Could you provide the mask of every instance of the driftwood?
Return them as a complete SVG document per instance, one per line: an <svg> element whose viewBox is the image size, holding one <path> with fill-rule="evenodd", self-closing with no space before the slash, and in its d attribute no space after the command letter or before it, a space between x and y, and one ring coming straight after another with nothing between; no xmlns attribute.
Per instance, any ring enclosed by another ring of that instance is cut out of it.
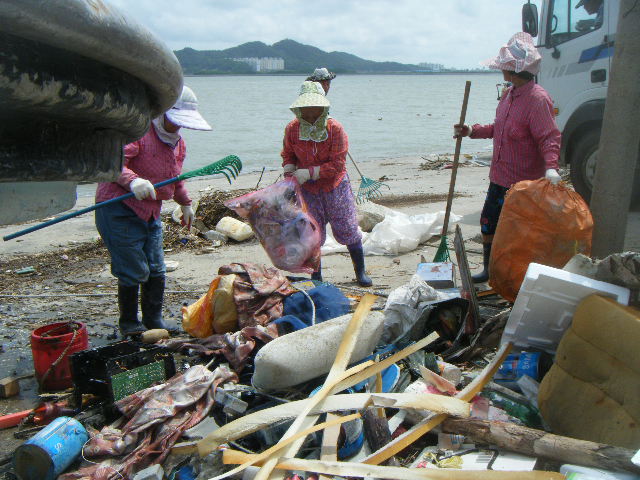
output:
<svg viewBox="0 0 640 480"><path fill-rule="evenodd" d="M456 419L447 419L442 425L443 432L461 434L470 437L476 441L480 441L498 446L507 450L535 457L541 457L552 460L567 463L612 470L624 470L640 474L640 468L630 461L635 452L624 448L556 435L506 422L500 422L469 419L462 420Z"/></svg>
<svg viewBox="0 0 640 480"><path fill-rule="evenodd" d="M516 472L487 470L479 471L443 469L426 469L380 466L351 462L333 462L292 458L280 458L276 467L281 470L292 470L313 472L330 475L337 475L345 477L364 477L383 478L393 480L416 480L420 479L431 480L564 480L565 476L557 472L533 471L520 471ZM234 450L224 450L223 455L223 463L228 464L236 464L245 462L258 456L247 454ZM260 465L262 461L256 461L256 465Z"/></svg>
<svg viewBox="0 0 640 480"><path fill-rule="evenodd" d="M439 414L434 416L429 416L398 437L381 449L373 453L363 460L365 464L377 465L395 455L427 433L446 419L447 415L443 414ZM478 393L482 390L485 384L489 382L506 358L513 344L509 343L502 346L493 359L474 380L455 396L456 398L469 401Z"/></svg>

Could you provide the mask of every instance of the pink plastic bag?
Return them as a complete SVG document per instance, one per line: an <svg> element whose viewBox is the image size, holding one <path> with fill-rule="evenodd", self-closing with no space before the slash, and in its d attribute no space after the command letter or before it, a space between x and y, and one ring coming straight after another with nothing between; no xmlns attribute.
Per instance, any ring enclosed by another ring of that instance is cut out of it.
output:
<svg viewBox="0 0 640 480"><path fill-rule="evenodd" d="M308 212L297 182L293 179L287 179L260 190L226 201L225 205L242 217L248 219L257 237L260 241L275 267L289 272L309 274L319 269L321 253L321 238L320 229L315 220Z"/></svg>

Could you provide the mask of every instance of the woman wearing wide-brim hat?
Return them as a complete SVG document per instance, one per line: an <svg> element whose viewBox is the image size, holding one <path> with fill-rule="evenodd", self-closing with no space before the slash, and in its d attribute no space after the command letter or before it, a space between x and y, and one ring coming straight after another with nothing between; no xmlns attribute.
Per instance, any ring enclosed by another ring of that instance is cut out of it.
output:
<svg viewBox="0 0 640 480"><path fill-rule="evenodd" d="M330 88L331 79L332 80L336 77L335 73L329 71L325 66L321 68L316 68L311 76L309 76L306 80L320 83L326 96Z"/></svg>
<svg viewBox="0 0 640 480"><path fill-rule="evenodd" d="M336 120L328 117L330 104L320 84L316 82L306 81L302 84L298 98L290 107L296 118L286 125L282 153L285 176L294 176L301 186L302 194L309 211L321 228L322 244L326 239L326 224L330 223L336 241L347 246L353 263L357 281L362 286L369 286L373 283L365 271L364 256L361 239L361 234L358 228L355 200L346 171L346 157L348 150L348 138L341 124ZM313 279L322 280L321 267L312 275Z"/></svg>

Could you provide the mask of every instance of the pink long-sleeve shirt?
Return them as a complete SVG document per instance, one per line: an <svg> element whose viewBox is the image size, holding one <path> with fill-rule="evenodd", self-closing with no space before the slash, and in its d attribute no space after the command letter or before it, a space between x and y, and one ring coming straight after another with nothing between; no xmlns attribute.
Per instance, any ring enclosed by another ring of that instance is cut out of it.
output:
<svg viewBox="0 0 640 480"><path fill-rule="evenodd" d="M96 193L96 202L104 201L130 192L129 184L136 178L142 178L148 180L153 184L181 175L184 160L186 155L186 147L184 141L181 137L176 146L172 147L161 141L156 133L152 124L149 130L140 140L129 144L124 147L125 162L121 173L115 182L99 183ZM192 205L183 180L156 189L156 200L149 199L139 200L131 198L122 201L135 212L137 216L146 221L159 218L163 200L174 199L179 205Z"/></svg>
<svg viewBox="0 0 640 480"><path fill-rule="evenodd" d="M557 169L560 150L561 134L554 119L553 102L545 90L540 86L531 81L515 89L511 87L503 96L498 105L494 123L487 125L473 124L471 138L493 138L493 156L490 172L490 181L506 188L522 180L531 180L544 177L546 169Z"/></svg>
<svg viewBox="0 0 640 480"><path fill-rule="evenodd" d="M299 139L299 121L297 117L286 126L281 155L283 159L282 166L294 165L298 168L309 168L312 175L316 172L312 167L320 167L318 180L305 182L302 187L311 193L328 192L337 187L342 181L346 173L346 157L348 150L348 138L341 124L333 118L329 118L327 124L328 138L321 142Z"/></svg>

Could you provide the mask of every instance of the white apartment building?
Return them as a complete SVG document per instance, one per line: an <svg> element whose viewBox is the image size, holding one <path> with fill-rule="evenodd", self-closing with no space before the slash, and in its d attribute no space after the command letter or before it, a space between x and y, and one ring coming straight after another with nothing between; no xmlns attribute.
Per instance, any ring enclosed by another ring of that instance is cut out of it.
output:
<svg viewBox="0 0 640 480"><path fill-rule="evenodd" d="M257 72L275 71L284 70L284 59L275 57L264 57L260 58L254 57L247 57L245 58L232 58L232 60L241 62L246 63L252 66L255 70Z"/></svg>

